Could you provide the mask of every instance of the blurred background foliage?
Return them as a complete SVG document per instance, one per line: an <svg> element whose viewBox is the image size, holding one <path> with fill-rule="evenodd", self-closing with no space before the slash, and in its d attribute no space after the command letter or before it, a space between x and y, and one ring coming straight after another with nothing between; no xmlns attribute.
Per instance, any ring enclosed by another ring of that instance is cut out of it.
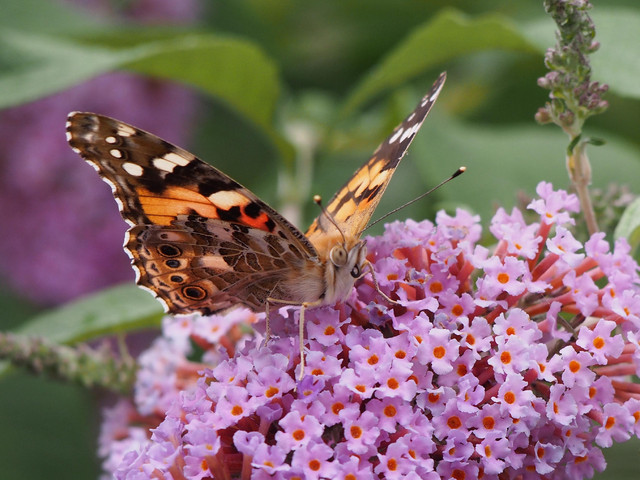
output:
<svg viewBox="0 0 640 480"><path fill-rule="evenodd" d="M440 99L397 172L379 208L378 216L418 195L465 164L469 172L429 197L396 215L400 218L432 218L436 209L462 206L480 214L485 226L498 205L508 209L534 194L535 185L543 179L565 189L569 187L563 157L569 139L555 126L538 126L532 117L548 96L535 82L544 73L543 52L555 43L553 21L545 15L542 2L379 0L245 0L172 3L161 0L0 0L0 211L3 216L0 269L0 327L39 333L66 343L158 324L162 312L150 297L131 293L134 286L97 295L52 313L44 309L132 277L120 247L124 228L106 185L64 145L64 114L87 107L114 116L182 145L242 183L304 228L317 212L310 199L315 192L328 199L418 101L441 71L448 70L448 80ZM97 412L104 396L14 373L0 379L0 461L4 478L95 478L100 470L95 455ZM615 209L620 186L635 194L640 173L640 54L640 7L636 0L594 0L592 14L601 48L593 57L594 79L609 84L609 111L587 122L586 134L606 140L606 146L590 148L594 187L602 192L601 212ZM637 441L607 450L609 469L597 478L636 479L638 474ZM84 172L71 186L82 185L82 194L61 197L76 171ZM67 215L75 222L65 228Z"/></svg>

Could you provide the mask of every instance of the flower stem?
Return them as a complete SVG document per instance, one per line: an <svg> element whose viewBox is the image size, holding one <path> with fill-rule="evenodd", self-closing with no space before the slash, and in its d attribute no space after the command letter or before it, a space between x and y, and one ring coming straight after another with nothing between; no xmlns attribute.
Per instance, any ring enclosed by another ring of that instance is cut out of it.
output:
<svg viewBox="0 0 640 480"><path fill-rule="evenodd" d="M536 119L541 123L553 122L562 128L570 137L566 161L570 179L579 198L589 233L599 231L588 187L591 181L591 169L585 146L594 141L582 138L583 124L588 117L603 112L608 107L608 103L600 97L608 90L608 86L591 81L591 68L589 56L599 48L599 44L595 40L595 27L587 12L592 7L588 0L544 0L545 8L557 24L558 30L556 34L557 42L554 48L549 48L545 56L545 63L550 71L537 81L540 86L550 90L550 101L536 113Z"/></svg>
<svg viewBox="0 0 640 480"><path fill-rule="evenodd" d="M85 387L99 387L123 394L130 393L135 380L137 366L135 362L128 354L118 358L110 350L107 346L95 349L82 345L75 347L60 345L42 338L20 336L5 332L0 332L0 359L8 359L13 365L23 367L35 373L44 373L57 379L74 382Z"/></svg>
<svg viewBox="0 0 640 480"><path fill-rule="evenodd" d="M580 202L582 210L589 234L591 235L599 231L594 209L588 187L591 182L591 166L586 151L586 141L579 140L573 148L573 149L567 152L566 162L568 173Z"/></svg>

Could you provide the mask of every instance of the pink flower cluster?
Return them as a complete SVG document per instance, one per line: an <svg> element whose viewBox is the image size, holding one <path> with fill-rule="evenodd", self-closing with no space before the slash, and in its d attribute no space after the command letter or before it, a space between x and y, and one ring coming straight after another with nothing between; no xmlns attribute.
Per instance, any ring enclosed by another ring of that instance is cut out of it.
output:
<svg viewBox="0 0 640 480"><path fill-rule="evenodd" d="M225 317L179 319L167 324L164 338L142 363L136 409L121 402L107 417L101 443L107 469L119 479L390 479L586 479L606 466L600 449L640 434L640 386L630 381L640 370L640 298L638 268L625 241L617 241L612 251L600 233L581 243L567 229L578 206L577 198L542 182L537 189L540 198L528 206L541 217L538 223L526 224L520 211L497 211L489 229L497 241L491 252L478 243L482 231L477 218L459 209L454 217L440 212L435 222L397 222L387 226L383 236L367 240L381 289L399 303L387 304L367 277L344 304L308 311L305 377L296 384L299 349L295 333L298 308L282 308L271 320L284 335L261 347L259 338L238 334L236 324L252 315L242 310L231 314L236 334L220 337ZM150 436L140 426L142 417L154 427ZM212 347L224 339L222 354ZM195 358L193 339L200 347Z"/></svg>

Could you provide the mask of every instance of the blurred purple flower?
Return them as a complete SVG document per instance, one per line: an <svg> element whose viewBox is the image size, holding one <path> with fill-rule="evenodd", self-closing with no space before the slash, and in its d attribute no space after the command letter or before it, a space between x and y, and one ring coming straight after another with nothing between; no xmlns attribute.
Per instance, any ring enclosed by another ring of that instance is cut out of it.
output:
<svg viewBox="0 0 640 480"><path fill-rule="evenodd" d="M237 329L243 317L254 323L256 316L245 310L235 310L223 350L199 341L207 367L186 360L195 352L185 339L205 316L165 321L165 338L157 339L140 371L135 407L124 420L113 412L126 412L127 399L106 414L100 450L105 458L105 469L119 479L148 478L222 478L287 479L297 478L510 479L544 478L551 480L588 478L606 466L601 450L640 433L640 389L630 378L640 372L640 277L625 241L617 241L612 251L599 233L578 245L565 226L574 222L569 213L577 210L575 198L542 182L537 190L541 198L530 205L541 220L518 230L498 223L521 222L522 215L497 212L492 229L498 242L492 255L477 243L480 237L479 219L459 210L453 218L441 212L433 223L394 222L381 237L368 239L369 257L386 291L399 305L386 305L367 278L359 283L346 304L309 310L305 378L296 385L299 351L293 307L281 308L272 319L286 334L261 347L261 340ZM592 278L596 285L596 303L587 319L581 312L582 292L563 283L569 275ZM149 438L139 439L141 418L152 428ZM214 325L220 325L220 317L210 317ZM156 396L155 408L148 404Z"/></svg>
<svg viewBox="0 0 640 480"><path fill-rule="evenodd" d="M139 126L175 143L185 145L196 104L195 95L184 87L127 73L113 73L100 76L68 90L38 101L0 112L0 215L3 219L3 233L0 237L0 279L21 295L41 305L57 304L112 284L135 278L122 247L126 225L119 215L109 188L98 177L66 144L64 130L67 114L73 110L99 112ZM119 19L124 15L138 22L159 22L172 23L192 20L198 12L196 0L183 2L143 0L129 3L130 11L118 11ZM114 2L91 1L82 5L105 15Z"/></svg>

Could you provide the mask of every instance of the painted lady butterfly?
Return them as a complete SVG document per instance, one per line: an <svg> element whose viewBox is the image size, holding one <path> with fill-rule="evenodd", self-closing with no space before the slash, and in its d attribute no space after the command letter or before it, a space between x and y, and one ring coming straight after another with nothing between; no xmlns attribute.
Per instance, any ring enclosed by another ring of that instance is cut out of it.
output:
<svg viewBox="0 0 640 480"><path fill-rule="evenodd" d="M241 304L257 312L268 311L269 304L300 305L300 343L302 352L305 308L333 304L346 298L357 279L373 268L367 260L365 243L360 237L399 163L442 89L446 76L443 72L417 107L378 148L371 157L336 194L304 234L248 190L218 170L188 152L146 132L111 118L91 113L70 113L67 125L67 138L72 148L91 164L111 187L123 217L130 226L124 246L137 273L137 283L151 291L164 305L168 312L178 314L197 312L209 315ZM301 355L301 375L304 359Z"/></svg>

